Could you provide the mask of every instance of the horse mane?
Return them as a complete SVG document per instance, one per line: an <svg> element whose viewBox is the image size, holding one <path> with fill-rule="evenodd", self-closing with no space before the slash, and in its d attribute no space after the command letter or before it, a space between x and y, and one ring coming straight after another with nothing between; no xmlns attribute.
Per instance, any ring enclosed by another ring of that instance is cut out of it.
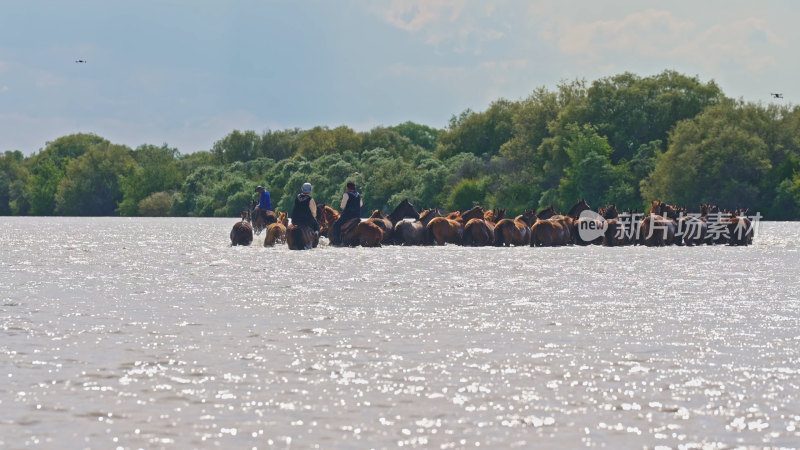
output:
<svg viewBox="0 0 800 450"><path fill-rule="evenodd" d="M431 214L432 214L437 210L432 209L428 209L422 211L419 216L419 220L422 221L426 218Z"/></svg>
<svg viewBox="0 0 800 450"><path fill-rule="evenodd" d="M541 211L537 214L536 214L538 218L544 220L548 219L553 216L558 214L555 210L553 206L554 205L549 205L549 206Z"/></svg>
<svg viewBox="0 0 800 450"><path fill-rule="evenodd" d="M463 212L460 216L465 222L471 219L476 218L483 218L484 215L483 208L477 205L470 209L465 212Z"/></svg>
<svg viewBox="0 0 800 450"><path fill-rule="evenodd" d="M599 213L603 218L608 219L618 218L619 217L618 212L615 205L609 205L605 208L600 210L602 211Z"/></svg>
<svg viewBox="0 0 800 450"><path fill-rule="evenodd" d="M420 216L413 204L409 203L408 199L404 199L404 200L400 202L393 212L389 214L388 218L394 223L398 222L406 217L410 217L414 219L419 219Z"/></svg>
<svg viewBox="0 0 800 450"><path fill-rule="evenodd" d="M375 210L374 210L372 214L369 218L383 218L383 215L379 212L381 211L377 209Z"/></svg>
<svg viewBox="0 0 800 450"><path fill-rule="evenodd" d="M580 199L569 211L567 215L575 219L578 219L579 215L583 212L591 209L585 199Z"/></svg>
<svg viewBox="0 0 800 450"><path fill-rule="evenodd" d="M461 216L461 212L459 211L454 211L448 214L447 214L446 218L451 220Z"/></svg>

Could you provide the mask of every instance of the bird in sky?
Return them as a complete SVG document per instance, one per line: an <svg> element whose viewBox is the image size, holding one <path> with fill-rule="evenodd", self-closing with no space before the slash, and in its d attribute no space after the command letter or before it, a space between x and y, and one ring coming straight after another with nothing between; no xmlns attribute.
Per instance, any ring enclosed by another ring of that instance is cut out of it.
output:
<svg viewBox="0 0 800 450"><path fill-rule="evenodd" d="M88 61L81 59L77 60L76 59L75 63L85 63Z"/></svg>
<svg viewBox="0 0 800 450"><path fill-rule="evenodd" d="M772 97L781 99L783 98L783 94L781 93L771 93L771 95Z"/></svg>

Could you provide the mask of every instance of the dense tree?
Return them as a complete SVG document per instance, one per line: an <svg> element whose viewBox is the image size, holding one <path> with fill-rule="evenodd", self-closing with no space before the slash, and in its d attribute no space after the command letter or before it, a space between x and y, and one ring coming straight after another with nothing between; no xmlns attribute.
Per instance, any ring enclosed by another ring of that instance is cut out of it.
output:
<svg viewBox="0 0 800 450"><path fill-rule="evenodd" d="M593 82L587 93L586 108L582 120L595 126L599 134L607 137L614 151L611 158L615 162L624 159L629 160L641 145L656 140L665 141L669 130L680 120L692 118L709 106L718 103L722 98L721 90L714 82L702 83L697 77L688 77L673 71L665 71L657 75L643 78L631 73L625 73L601 79Z"/></svg>
<svg viewBox="0 0 800 450"><path fill-rule="evenodd" d="M0 214L87 214L235 216L255 198L255 185L267 186L276 209L289 211L303 182L313 183L315 199L337 207L346 181L354 180L365 195L365 210L379 209L387 213L406 197L421 208L466 208L477 202L488 208L507 208L510 215L552 204L563 211L581 197L595 207L614 202L620 209L641 208L654 198L695 208L699 202L715 202L724 207L745 206L770 218L800 219L800 107L751 104L726 99L716 84L669 71L647 77L625 73L589 82L582 80L564 81L551 90L541 86L521 101L496 100L483 111L466 110L452 117L446 131L410 122L358 132L348 127L251 131L233 131L216 142L210 150L183 155L168 146L143 145L132 151L92 134L75 134L58 138L27 159L19 151L0 154Z"/></svg>
<svg viewBox="0 0 800 450"><path fill-rule="evenodd" d="M155 193L177 189L185 178L178 163L179 154L177 149L170 148L165 144L160 147L152 145L143 145L134 150L133 157L138 164L132 173L121 180L121 187L123 194L123 199L119 206L119 211L121 215L131 216L141 214L139 204L144 199Z"/></svg>
<svg viewBox="0 0 800 450"><path fill-rule="evenodd" d="M122 200L122 192L120 180L124 177L130 175L136 167L136 163L131 154L131 150L125 146L112 144L106 140L92 146L84 154L70 162L56 192L56 212L65 215L99 216L108 215L116 215L118 203Z"/></svg>
<svg viewBox="0 0 800 450"><path fill-rule="evenodd" d="M756 105L728 101L708 108L695 118L680 122L670 134L670 143L666 152L659 156L653 171L641 186L645 200L659 199L693 207L701 203L714 203L727 208L756 205L760 195L760 183L765 174L771 169L770 150L758 130L758 123L751 120L753 116L764 116L764 109Z"/></svg>
<svg viewBox="0 0 800 450"><path fill-rule="evenodd" d="M52 142L48 142L41 152L32 156L27 164L31 174L26 188L28 201L30 205L30 214L37 215L50 215L54 213L56 208L56 202L55 195L70 162L86 153L92 146L109 142L100 137L92 134L73 134L61 137Z"/></svg>
<svg viewBox="0 0 800 450"><path fill-rule="evenodd" d="M475 113L470 110L466 110L459 115L451 118L448 130L440 135L435 155L443 159L453 156L459 153L470 153L478 156L485 155L491 156L497 154L501 146L507 142L512 136L513 124L513 116L519 108L519 103L503 100L499 100L492 103L486 112Z"/></svg>

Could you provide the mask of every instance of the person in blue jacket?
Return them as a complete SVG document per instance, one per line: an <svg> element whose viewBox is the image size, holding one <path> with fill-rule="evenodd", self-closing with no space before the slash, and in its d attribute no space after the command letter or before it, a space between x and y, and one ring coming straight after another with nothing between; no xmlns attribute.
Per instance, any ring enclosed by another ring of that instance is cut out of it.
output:
<svg viewBox="0 0 800 450"><path fill-rule="evenodd" d="M262 186L257 186L256 190L260 195L258 204L256 209L268 210L273 211L273 208L271 202L271 198L269 192Z"/></svg>

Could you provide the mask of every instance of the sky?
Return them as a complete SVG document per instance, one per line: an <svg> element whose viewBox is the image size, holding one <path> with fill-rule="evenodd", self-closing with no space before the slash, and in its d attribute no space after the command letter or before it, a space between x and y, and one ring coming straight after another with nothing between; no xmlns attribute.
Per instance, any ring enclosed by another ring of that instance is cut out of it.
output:
<svg viewBox="0 0 800 450"><path fill-rule="evenodd" d="M261 131L345 125L359 131L411 121L441 129L466 108L483 112L495 99L522 100L539 87L555 89L560 81L579 79L590 81L625 72L649 77L668 69L717 83L727 96L753 102L794 104L800 96L800 60L796 44L800 43L800 1L679 0L591 0L244 0L138 1L78 0L68 1L0 0L0 150L19 150L28 155L43 149L47 142L71 133L88 132L134 148L142 144L168 145L185 154L207 149L235 129ZM783 94L783 99L770 98L772 92Z"/></svg>

